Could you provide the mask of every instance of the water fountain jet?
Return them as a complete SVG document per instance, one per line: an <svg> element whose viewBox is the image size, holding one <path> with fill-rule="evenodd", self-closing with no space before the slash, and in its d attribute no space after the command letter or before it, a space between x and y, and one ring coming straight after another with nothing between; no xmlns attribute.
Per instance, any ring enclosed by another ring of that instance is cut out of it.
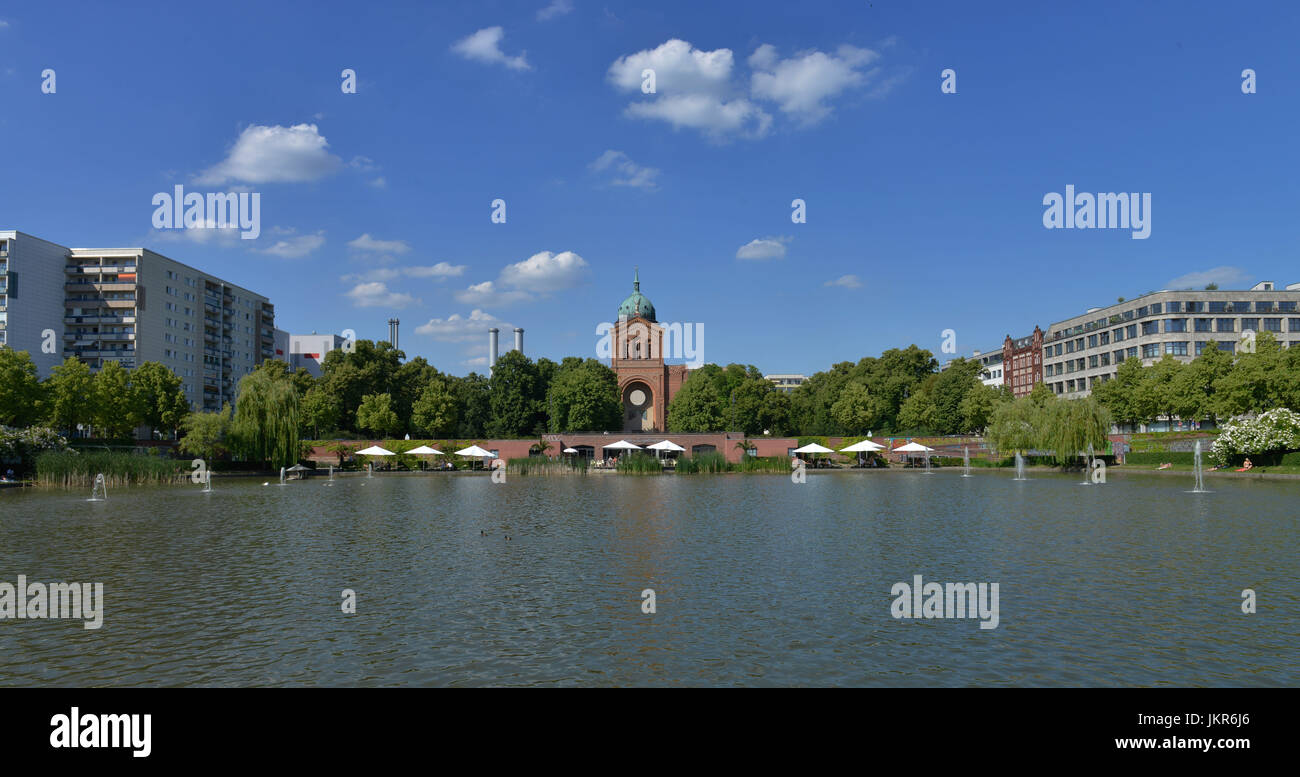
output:
<svg viewBox="0 0 1300 777"><path fill-rule="evenodd" d="M92 497L86 501L107 501L106 483L104 474L99 472L96 476L92 489Z"/></svg>

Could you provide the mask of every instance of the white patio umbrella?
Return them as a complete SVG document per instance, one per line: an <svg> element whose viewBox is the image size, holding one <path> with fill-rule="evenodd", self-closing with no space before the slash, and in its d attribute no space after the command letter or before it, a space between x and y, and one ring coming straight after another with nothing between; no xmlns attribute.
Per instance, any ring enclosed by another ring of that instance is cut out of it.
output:
<svg viewBox="0 0 1300 777"><path fill-rule="evenodd" d="M576 454L580 452L577 449L570 447L566 447L562 452L566 454Z"/></svg>
<svg viewBox="0 0 1300 777"><path fill-rule="evenodd" d="M799 448L795 449L794 453L833 453L835 452L831 449L816 443L810 443Z"/></svg>
<svg viewBox="0 0 1300 777"><path fill-rule="evenodd" d="M376 445L362 450L356 451L354 455L375 456L391 456L396 455L395 453Z"/></svg>
<svg viewBox="0 0 1300 777"><path fill-rule="evenodd" d="M685 448L669 440L664 440L657 443L647 446L648 449L655 450L657 457L661 457L663 451L685 452Z"/></svg>
<svg viewBox="0 0 1300 777"><path fill-rule="evenodd" d="M885 446L875 443L869 439L865 439L859 442L841 449L840 452L867 452L883 450Z"/></svg>
<svg viewBox="0 0 1300 777"><path fill-rule="evenodd" d="M377 456L391 456L395 453L376 445L355 452L354 455Z"/></svg>
<svg viewBox="0 0 1300 777"><path fill-rule="evenodd" d="M455 452L456 455L483 459L492 458L492 453L484 449L477 445L473 445Z"/></svg>
<svg viewBox="0 0 1300 777"><path fill-rule="evenodd" d="M643 450L642 447L625 440L620 440L615 443L602 446L603 449L630 450Z"/></svg>
<svg viewBox="0 0 1300 777"><path fill-rule="evenodd" d="M933 449L918 443L912 442L893 449L893 452L914 453L926 453L925 459L927 472L929 472L929 458L928 453L933 451Z"/></svg>
<svg viewBox="0 0 1300 777"><path fill-rule="evenodd" d="M816 443L811 443L802 447L795 449L794 453L835 453L832 449L820 445Z"/></svg>
<svg viewBox="0 0 1300 777"><path fill-rule="evenodd" d="M869 439L865 439L859 442L839 450L842 453L857 453L877 451L885 449L885 446L877 444Z"/></svg>
<svg viewBox="0 0 1300 777"><path fill-rule="evenodd" d="M426 445L422 445L404 452L407 454L412 455L422 456L433 455L444 455L442 452L430 447Z"/></svg>

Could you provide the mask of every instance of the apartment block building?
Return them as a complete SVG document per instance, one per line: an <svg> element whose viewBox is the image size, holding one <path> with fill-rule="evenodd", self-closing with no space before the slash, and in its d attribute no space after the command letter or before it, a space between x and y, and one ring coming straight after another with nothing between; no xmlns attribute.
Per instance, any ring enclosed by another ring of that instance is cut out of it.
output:
<svg viewBox="0 0 1300 777"><path fill-rule="evenodd" d="M31 352L43 377L66 357L75 356L96 370L111 360L131 369L146 361L161 362L181 378L183 389L193 408L212 410L234 400L239 379L274 354L274 307L265 297L145 248L67 248L15 231L0 231L0 245L6 245L10 265L4 338L10 347ZM52 328L57 334L58 349L53 354L42 350L39 335Z"/></svg>
<svg viewBox="0 0 1300 777"><path fill-rule="evenodd" d="M1222 350L1233 352L1254 333L1269 331L1286 347L1300 345L1300 282L1278 290L1273 282L1262 282L1247 290L1158 291L1103 308L1092 308L1080 315L1051 325L1041 348L1045 383L1057 394L1071 399L1087 396L1098 384L1114 378L1120 361L1135 357L1148 366L1168 354L1184 362L1193 360L1212 341Z"/></svg>

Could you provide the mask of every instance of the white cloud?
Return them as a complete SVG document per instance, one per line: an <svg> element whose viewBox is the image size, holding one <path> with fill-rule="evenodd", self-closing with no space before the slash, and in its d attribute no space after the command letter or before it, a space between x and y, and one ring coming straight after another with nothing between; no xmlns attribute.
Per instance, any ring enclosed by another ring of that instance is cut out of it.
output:
<svg viewBox="0 0 1300 777"><path fill-rule="evenodd" d="M342 166L342 159L327 152L328 144L315 124L299 124L291 127L254 125L244 129L223 161L199 174L196 179L198 184L218 185L233 181L248 183L304 182L317 180L337 172Z"/></svg>
<svg viewBox="0 0 1300 777"><path fill-rule="evenodd" d="M446 262L440 262L434 265L423 266L375 268L360 274L350 274L342 276L341 280L347 282L370 281L387 281L405 277L410 278L432 278L439 279L461 276L466 269L466 265L452 265Z"/></svg>
<svg viewBox="0 0 1300 777"><path fill-rule="evenodd" d="M374 238L368 233L363 233L361 236L347 243L348 248L358 251L372 253L391 253L404 254L410 251L409 243L399 240L383 240Z"/></svg>
<svg viewBox="0 0 1300 777"><path fill-rule="evenodd" d="M736 255L736 259L749 260L764 260L785 258L786 252L786 245L791 242L793 238L786 236L780 237L767 237L753 240L738 249Z"/></svg>
<svg viewBox="0 0 1300 777"><path fill-rule="evenodd" d="M390 291L384 282L369 282L359 284L346 293L357 307L384 307L400 309L419 302L420 301L408 294Z"/></svg>
<svg viewBox="0 0 1300 777"><path fill-rule="evenodd" d="M679 129L684 127L698 130L716 138L735 132L759 136L766 133L772 117L739 93L732 79L734 60L733 51L725 48L709 51L694 48L690 43L679 39L672 39L655 48L620 57L607 70L607 79L616 89L631 94L642 95L643 73L648 68L655 73L655 93L627 106L626 114L632 117L663 120Z"/></svg>
<svg viewBox="0 0 1300 777"><path fill-rule="evenodd" d="M518 263L506 266L501 272L497 280L478 283L456 293L455 298L463 304L485 306L504 306L525 301L554 292L570 289L586 281L589 267L582 257L568 250L557 254L544 250Z"/></svg>
<svg viewBox="0 0 1300 777"><path fill-rule="evenodd" d="M465 366L474 367L483 367L488 366L488 358L485 356L481 356L463 360L461 364Z"/></svg>
<svg viewBox="0 0 1300 777"><path fill-rule="evenodd" d="M359 155L353 158L349 163L349 167L365 172L372 172L380 169L371 158Z"/></svg>
<svg viewBox="0 0 1300 777"><path fill-rule="evenodd" d="M851 274L846 274L836 279L826 282L824 286L834 286L853 289L861 287L862 283L857 275Z"/></svg>
<svg viewBox="0 0 1300 777"><path fill-rule="evenodd" d="M201 228L154 230L150 235L159 242L187 242L199 245L218 245L224 247L235 247L241 243L241 229L237 227L218 227L215 220L205 220L205 226Z"/></svg>
<svg viewBox="0 0 1300 777"><path fill-rule="evenodd" d="M501 272L500 279L503 283L514 288L543 293L563 290L574 287L584 280L589 266L582 257L571 251L567 251L555 254L549 251L542 251L525 260L508 266Z"/></svg>
<svg viewBox="0 0 1300 777"><path fill-rule="evenodd" d="M526 61L525 52L521 51L519 55L514 57L507 56L500 48L500 43L504 35L503 27L495 26L479 30L454 44L450 50L470 60L490 64L502 64L511 69L520 70L528 70L532 68Z"/></svg>
<svg viewBox="0 0 1300 777"><path fill-rule="evenodd" d="M781 110L807 126L823 119L832 112L826 102L848 89L868 83L879 71L862 72L863 68L879 59L880 55L873 51L846 45L840 46L834 55L818 51L805 52L781 61L771 44L763 44L749 57L749 64L754 70L751 86L753 97L776 102Z"/></svg>
<svg viewBox="0 0 1300 777"><path fill-rule="evenodd" d="M370 181L369 185L375 188L382 189L387 188L387 183L385 177L381 176Z"/></svg>
<svg viewBox="0 0 1300 777"><path fill-rule="evenodd" d="M434 318L414 329L417 334L430 336L435 340L445 342L467 342L481 339L486 350L488 329L494 326L501 329L510 329L514 326L479 309L474 309L467 318L455 313L445 319Z"/></svg>
<svg viewBox="0 0 1300 777"><path fill-rule="evenodd" d="M589 168L595 172L601 172L612 168L614 175L609 181L611 185L653 190L657 188L656 178L661 171L655 168L638 165L631 160L625 152L614 150L606 150L603 154L590 164Z"/></svg>
<svg viewBox="0 0 1300 777"><path fill-rule="evenodd" d="M8 21L0 19L0 29L2 29L6 28L10 26L10 23Z"/></svg>
<svg viewBox="0 0 1300 777"><path fill-rule="evenodd" d="M287 236L278 240L270 247L265 249L254 249L259 252L285 258L301 258L314 252L324 245L325 239L323 231L315 234L305 235L292 235L293 230L279 230Z"/></svg>
<svg viewBox="0 0 1300 777"><path fill-rule="evenodd" d="M625 108L626 116L666 121L677 129L694 128L716 139L735 134L751 137L766 136L773 120L761 102L769 101L801 126L814 125L832 113L831 101L851 88L870 87L869 97L883 96L901 80L901 74L885 78L874 64L881 56L878 52L848 45L839 46L832 54L812 49L782 60L774 46L762 43L746 61L752 72L748 88L736 74L733 52L725 47L708 52L676 38L656 47L618 58L607 71L607 80L620 91L640 98ZM655 72L655 94L642 93L645 69Z"/></svg>
<svg viewBox="0 0 1300 777"><path fill-rule="evenodd" d="M771 116L753 103L743 98L726 101L709 95L695 94L691 95L665 95L654 101L632 103L626 109L626 115L638 118L658 119L669 123L676 129L686 128L698 130L716 139L734 133L757 137L765 136L771 124Z"/></svg>
<svg viewBox="0 0 1300 777"><path fill-rule="evenodd" d="M538 11L536 17L538 21L546 21L556 17L568 14L574 10L574 6L571 0L553 0L550 4Z"/></svg>
<svg viewBox="0 0 1300 777"><path fill-rule="evenodd" d="M510 305L530 299L531 295L526 292L518 290L506 290L499 287L492 281L485 281L471 286L454 294L456 300L466 305L480 305L497 307Z"/></svg>
<svg viewBox="0 0 1300 777"><path fill-rule="evenodd" d="M1214 283L1223 289L1244 289L1249 287L1252 276L1244 269L1232 266L1220 266L1208 270L1189 273L1173 279L1166 284L1166 288L1175 290L1192 289L1203 289L1206 284Z"/></svg>

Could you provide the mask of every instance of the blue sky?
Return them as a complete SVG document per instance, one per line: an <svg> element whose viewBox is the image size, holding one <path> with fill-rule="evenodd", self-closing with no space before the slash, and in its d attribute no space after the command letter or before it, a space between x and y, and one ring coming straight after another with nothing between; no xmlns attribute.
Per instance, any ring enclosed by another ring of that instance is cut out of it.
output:
<svg viewBox="0 0 1300 777"><path fill-rule="evenodd" d="M766 372L811 372L914 342L938 353L943 329L954 329L962 355L1113 301L1183 282L1238 287L1260 280L1299 282L1295 121L1300 100L1300 11L1293 3L1102 3L1068 7L1038 3L640 3L536 0L453 4L231 3L122 8L90 3L8 3L0 9L1 228L15 228L69 246L145 246L271 297L280 327L296 332L352 330L382 340L389 316L401 317L403 349L455 374L484 369L487 325L524 326L530 357L596 356L596 324L612 319L636 267L661 320L704 324L706 361L753 363ZM189 191L260 192L262 237L245 241L215 230L153 231L151 197L180 183ZM1151 193L1152 235L1135 241L1128 230L1047 230L1042 197L1069 184L1081 191ZM657 93L641 93L640 71L655 68ZM956 70L956 94L940 92L943 69ZM491 223L491 201L506 201L506 224ZM794 198L807 202L807 223L791 223ZM1241 71L1256 71L1257 93L1243 95ZM345 67L357 73L356 94L340 90ZM40 91L45 68L56 70L55 94Z"/></svg>

